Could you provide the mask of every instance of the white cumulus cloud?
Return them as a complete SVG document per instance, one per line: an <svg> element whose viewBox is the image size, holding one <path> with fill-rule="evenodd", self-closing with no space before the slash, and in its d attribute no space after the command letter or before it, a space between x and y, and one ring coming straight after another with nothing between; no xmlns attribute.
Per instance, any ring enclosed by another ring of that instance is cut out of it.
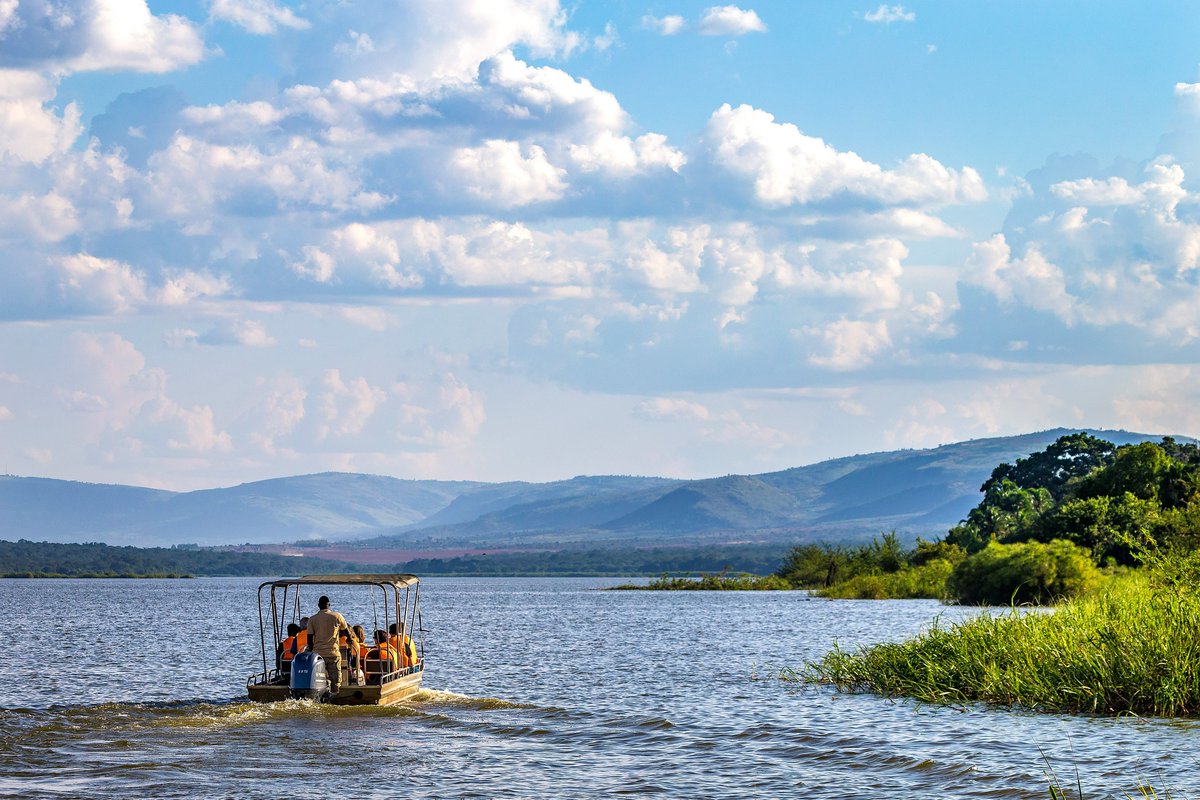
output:
<svg viewBox="0 0 1200 800"><path fill-rule="evenodd" d="M980 201L987 195L979 174L969 166L956 171L921 153L910 156L890 171L862 158L853 152L840 152L819 138L805 135L792 123L778 123L770 113L745 105L734 108L726 103L711 115L704 134L713 162L732 174L752 181L754 197L766 206L813 203L842 195L864 198L897 205L933 205Z"/></svg>
<svg viewBox="0 0 1200 800"><path fill-rule="evenodd" d="M669 36L677 34L686 27L686 20L681 15L667 15L661 18L650 15L642 16L641 24L643 28L654 31L664 36Z"/></svg>
<svg viewBox="0 0 1200 800"><path fill-rule="evenodd" d="M696 29L703 35L716 36L738 36L753 32L765 32L767 27L754 10L743 9L735 5L709 7L703 14Z"/></svg>
<svg viewBox="0 0 1200 800"><path fill-rule="evenodd" d="M505 207L516 207L559 199L566 189L565 171L550 163L543 148L537 145L531 145L523 151L518 141L489 140L480 147L460 149L453 154L450 165L470 194Z"/></svg>
<svg viewBox="0 0 1200 800"><path fill-rule="evenodd" d="M912 22L916 20L916 13L908 10L901 5L893 5L881 4L875 10L866 12L864 18L867 22L890 24L896 22Z"/></svg>
<svg viewBox="0 0 1200 800"><path fill-rule="evenodd" d="M211 18L224 20L241 27L254 34L265 35L274 33L281 27L296 29L306 29L311 26L308 21L298 16L289 8L280 5L272 0L212 0L209 11Z"/></svg>

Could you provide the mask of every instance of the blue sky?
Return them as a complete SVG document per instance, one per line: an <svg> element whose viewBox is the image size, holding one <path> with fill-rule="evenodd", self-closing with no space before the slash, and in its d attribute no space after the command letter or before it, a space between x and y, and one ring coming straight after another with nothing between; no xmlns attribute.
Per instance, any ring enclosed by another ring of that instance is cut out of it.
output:
<svg viewBox="0 0 1200 800"><path fill-rule="evenodd" d="M190 489L331 469L419 478L552 480L580 474L625 473L693 477L776 470L842 455L1072 425L1189 434L1200 431L1200 203L1200 17L1189 4L1024 3L660 2L253 0L0 0L0 435L7 473Z"/></svg>

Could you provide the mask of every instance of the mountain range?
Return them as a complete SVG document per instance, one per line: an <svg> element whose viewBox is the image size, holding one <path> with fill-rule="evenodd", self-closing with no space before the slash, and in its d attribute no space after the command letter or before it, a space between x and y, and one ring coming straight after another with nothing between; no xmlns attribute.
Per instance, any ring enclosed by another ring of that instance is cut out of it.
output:
<svg viewBox="0 0 1200 800"><path fill-rule="evenodd" d="M548 483L409 480L364 474L328 473L272 479L223 488L181 492L10 475L0 477L0 539L161 546L186 544L227 545L339 540L373 548L524 547L687 544L762 541L861 541L889 529L907 539L940 537L980 501L979 488L997 465L1043 449L1058 437L1081 429L1054 429L1024 435L971 440L932 448L856 455L770 473L691 480L626 476L583 476ZM1159 440L1162 436L1121 431L1085 430L1116 445Z"/></svg>

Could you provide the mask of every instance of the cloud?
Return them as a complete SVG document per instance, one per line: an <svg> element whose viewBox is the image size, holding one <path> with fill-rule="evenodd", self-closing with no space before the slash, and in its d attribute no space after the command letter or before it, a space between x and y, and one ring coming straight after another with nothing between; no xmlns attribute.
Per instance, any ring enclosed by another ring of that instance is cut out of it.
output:
<svg viewBox="0 0 1200 800"><path fill-rule="evenodd" d="M643 28L654 31L664 36L671 36L676 34L683 30L686 26L686 21L682 16L676 15L668 15L660 18L648 15L642 17L641 24Z"/></svg>
<svg viewBox="0 0 1200 800"><path fill-rule="evenodd" d="M490 140L477 148L461 148L452 155L450 167L462 181L466 191L482 199L510 208L559 199L565 190L563 179L565 172L551 164L541 146L531 145L524 154L518 142Z"/></svg>
<svg viewBox="0 0 1200 800"><path fill-rule="evenodd" d="M22 194L18 196L5 196L0 193L0 239L18 238L23 239L33 238L46 243L57 242L78 231L80 227L77 211L69 200L56 192L51 192L45 195Z"/></svg>
<svg viewBox="0 0 1200 800"><path fill-rule="evenodd" d="M580 35L567 29L567 15L557 0L494 0L485 4L472 0L442 0L435 4L413 0L404 1L385 7L375 4L336 4L326 10L331 18L326 24L335 30L369 31L371 47L357 51L354 66L359 72L348 77L402 75L415 85L474 80L481 62L522 45L535 57L562 56L581 48L584 43ZM338 70L348 65L338 63Z"/></svg>
<svg viewBox="0 0 1200 800"><path fill-rule="evenodd" d="M403 402L398 420L397 438L409 447L429 449L458 448L467 446L476 437L487 418L484 396L452 373L447 372L434 382L432 392L423 388L414 394L413 387L407 384L398 384L392 390Z"/></svg>
<svg viewBox="0 0 1200 800"><path fill-rule="evenodd" d="M55 84L49 79L31 72L0 69L0 155L6 154L20 161L43 165L51 156L68 150L82 131L80 110L76 103L68 103L60 113L46 106L56 95Z"/></svg>
<svg viewBox="0 0 1200 800"><path fill-rule="evenodd" d="M1050 191L1057 197L1073 202L1089 205L1129 205L1137 203L1144 199L1142 191L1130 185L1124 178L1111 177L1104 180L1098 180L1091 178L1056 183L1050 187Z"/></svg>
<svg viewBox="0 0 1200 800"><path fill-rule="evenodd" d="M3 27L4 48L0 52L0 68L35 70L60 75L76 72L102 70L125 70L154 73L167 72L199 62L204 56L203 40L196 25L180 15L153 15L144 0L82 0L70 6L47 2L22 2L9 9Z"/></svg>
<svg viewBox="0 0 1200 800"><path fill-rule="evenodd" d="M618 262L620 269L593 274L591 290L574 298L566 296L520 310L508 332L512 356L533 371L573 385L655 393L666 390L809 385L828 373L861 368L890 352L893 364L909 362L953 333L948 320L957 309L951 278L945 279L946 297L912 280L905 266L909 250L898 240L878 239L862 243L819 240L780 241L764 229L746 224L657 227L646 223L625 223L608 235L606 263Z"/></svg>
<svg viewBox="0 0 1200 800"><path fill-rule="evenodd" d="M0 273L0 286L9 290L0 294L0 315L12 319L49 319L75 316L122 315L153 308L182 307L203 299L219 297L228 293L230 286L225 278L179 269L158 270L154 275L123 260L97 256L87 252L76 252L59 255L28 255L17 260L11 269Z"/></svg>
<svg viewBox="0 0 1200 800"><path fill-rule="evenodd" d="M821 328L806 328L797 333L819 341L823 351L810 356L809 361L816 365L839 371L860 369L869 365L892 344L886 320L867 321L841 319Z"/></svg>
<svg viewBox="0 0 1200 800"><path fill-rule="evenodd" d="M747 421L739 411L732 409L713 411L704 405L678 397L655 397L638 403L633 409L633 416L653 422L669 422L686 424L699 438L723 445L744 448L749 445L758 448L773 450L783 446L792 439L789 435L777 429Z"/></svg>
<svg viewBox="0 0 1200 800"><path fill-rule="evenodd" d="M634 407L633 412L637 416L650 420L707 420L711 418L709 410L702 405L679 398L658 397L641 402Z"/></svg>
<svg viewBox="0 0 1200 800"><path fill-rule="evenodd" d="M359 434L387 397L386 390L373 386L362 376L346 382L342 377L339 369L328 369L325 374L323 382L323 392L318 396L320 420L317 438L322 439L349 437Z"/></svg>
<svg viewBox="0 0 1200 800"><path fill-rule="evenodd" d="M949 169L925 154L911 155L890 171L849 152L839 152L819 138L804 135L793 123L777 123L773 115L745 104L735 108L725 104L711 115L703 135L713 163L731 175L751 182L754 199L768 207L815 203L841 196L856 197L892 205L930 206L983 200L987 195L981 178L973 168Z"/></svg>
<svg viewBox="0 0 1200 800"><path fill-rule="evenodd" d="M1026 311L1051 314L1064 328L1039 337L1043 345L1049 342L1081 359L1098 348L1187 347L1200 338L1200 293L1194 279L1200 272L1200 224L1191 213L1200 198L1186 188L1186 176L1182 167L1164 156L1143 166L1139 181L1126 174L1105 174L1086 160L1059 160L1035 174L1029 194L1015 203L1004 232L976 245L964 277L964 286L982 288L1000 311L1011 316ZM1015 329L1004 341L1028 339L1026 333ZM973 305L962 312L981 318L987 313ZM1034 348L1021 351L1032 358L1045 357Z"/></svg>
<svg viewBox="0 0 1200 800"><path fill-rule="evenodd" d="M297 16L291 9L279 5L272 0L212 0L209 10L210 18L227 21L239 26L251 33L262 35L274 34L280 27L302 30L310 27L310 22Z"/></svg>
<svg viewBox="0 0 1200 800"><path fill-rule="evenodd" d="M592 39L592 47L599 52L604 52L620 43L620 38L615 26L611 22L606 24L603 32Z"/></svg>
<svg viewBox="0 0 1200 800"><path fill-rule="evenodd" d="M917 19L915 12L908 11L901 5L891 5L881 4L873 11L866 12L864 18L867 22L889 24L896 22L913 22Z"/></svg>
<svg viewBox="0 0 1200 800"><path fill-rule="evenodd" d="M276 344L276 340L269 335L262 322L251 320L225 320L202 335L195 336L194 341L199 344L214 346L227 346L231 345L260 348L271 347Z"/></svg>
<svg viewBox="0 0 1200 800"><path fill-rule="evenodd" d="M115 334L75 333L71 338L73 367L69 373L71 385L60 388L57 393L64 408L82 415L87 443L114 457L117 451L201 454L230 452L233 443L231 436L217 426L212 408L204 404L182 405L167 395L167 374L160 368L147 366L145 358L132 343Z"/></svg>
<svg viewBox="0 0 1200 800"><path fill-rule="evenodd" d="M1065 323L1072 324L1076 316L1075 301L1067 292L1065 275L1061 269L1048 261L1036 245L1029 245L1022 257L1014 258L1003 234L997 234L990 239L975 245L967 265L971 281L987 289L1000 301L1007 304L1020 303L1038 310L1051 312Z"/></svg>
<svg viewBox="0 0 1200 800"><path fill-rule="evenodd" d="M272 394L273 418L279 418L281 403L285 418L270 428L270 440L288 442L297 447L312 447L292 433L302 434L299 424L311 415L306 409L305 396L314 400L315 443L363 452L380 450L381 441L414 451L433 451L462 447L473 439L486 417L482 396L452 374L448 372L422 383L398 382L388 387L373 385L364 377L346 380L339 369L328 369L318 386L302 395L293 387L283 395Z"/></svg>
<svg viewBox="0 0 1200 800"><path fill-rule="evenodd" d="M138 273L129 265L112 259L100 258L84 253L63 257L59 262L60 276L58 287L65 300L70 304L80 304L76 307L90 308L101 313L125 313L144 303L147 299L147 291L144 276Z"/></svg>
<svg viewBox="0 0 1200 800"><path fill-rule="evenodd" d="M262 417L258 429L250 435L250 441L270 456L282 455L285 451L277 445L277 440L290 435L304 419L307 413L305 402L310 394L299 382L289 376L283 376L269 383L260 379L260 388L267 388L267 394L262 398L260 412Z"/></svg>
<svg viewBox="0 0 1200 800"><path fill-rule="evenodd" d="M706 9L697 26L698 32L703 35L712 36L738 36L753 32L764 32L768 29L754 10L744 10L735 5L716 6Z"/></svg>

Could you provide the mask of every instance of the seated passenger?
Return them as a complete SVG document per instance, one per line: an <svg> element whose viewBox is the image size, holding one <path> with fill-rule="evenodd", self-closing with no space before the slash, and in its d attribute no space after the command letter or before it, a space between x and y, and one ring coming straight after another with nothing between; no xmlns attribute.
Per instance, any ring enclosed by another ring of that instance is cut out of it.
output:
<svg viewBox="0 0 1200 800"><path fill-rule="evenodd" d="M300 626L295 623L289 623L287 627L287 632L288 636L277 645L277 667L283 671L285 667L290 671L290 663L294 657L301 649L298 645L297 640L297 636L301 631Z"/></svg>
<svg viewBox="0 0 1200 800"><path fill-rule="evenodd" d="M415 666L418 660L415 647L410 637L405 634L405 622L400 622L389 625L390 636L389 642L399 655L400 667L405 668Z"/></svg>
<svg viewBox="0 0 1200 800"><path fill-rule="evenodd" d="M358 642L360 663L366 659L369 648L364 627L361 624L352 626Z"/></svg>
<svg viewBox="0 0 1200 800"><path fill-rule="evenodd" d="M309 617L301 617L298 624L301 630L297 635L296 642L297 648L296 652L303 652L309 649L308 644L308 634L307 629Z"/></svg>
<svg viewBox="0 0 1200 800"><path fill-rule="evenodd" d="M360 668L360 646L361 640L356 638L356 634L353 629L349 629L349 635L340 632L338 642L340 648L345 650L351 675Z"/></svg>
<svg viewBox="0 0 1200 800"><path fill-rule="evenodd" d="M378 681L382 674L393 672L398 668L398 660L396 652L388 643L386 631L377 630L374 635L376 644L367 652L365 662L366 676L368 683Z"/></svg>

